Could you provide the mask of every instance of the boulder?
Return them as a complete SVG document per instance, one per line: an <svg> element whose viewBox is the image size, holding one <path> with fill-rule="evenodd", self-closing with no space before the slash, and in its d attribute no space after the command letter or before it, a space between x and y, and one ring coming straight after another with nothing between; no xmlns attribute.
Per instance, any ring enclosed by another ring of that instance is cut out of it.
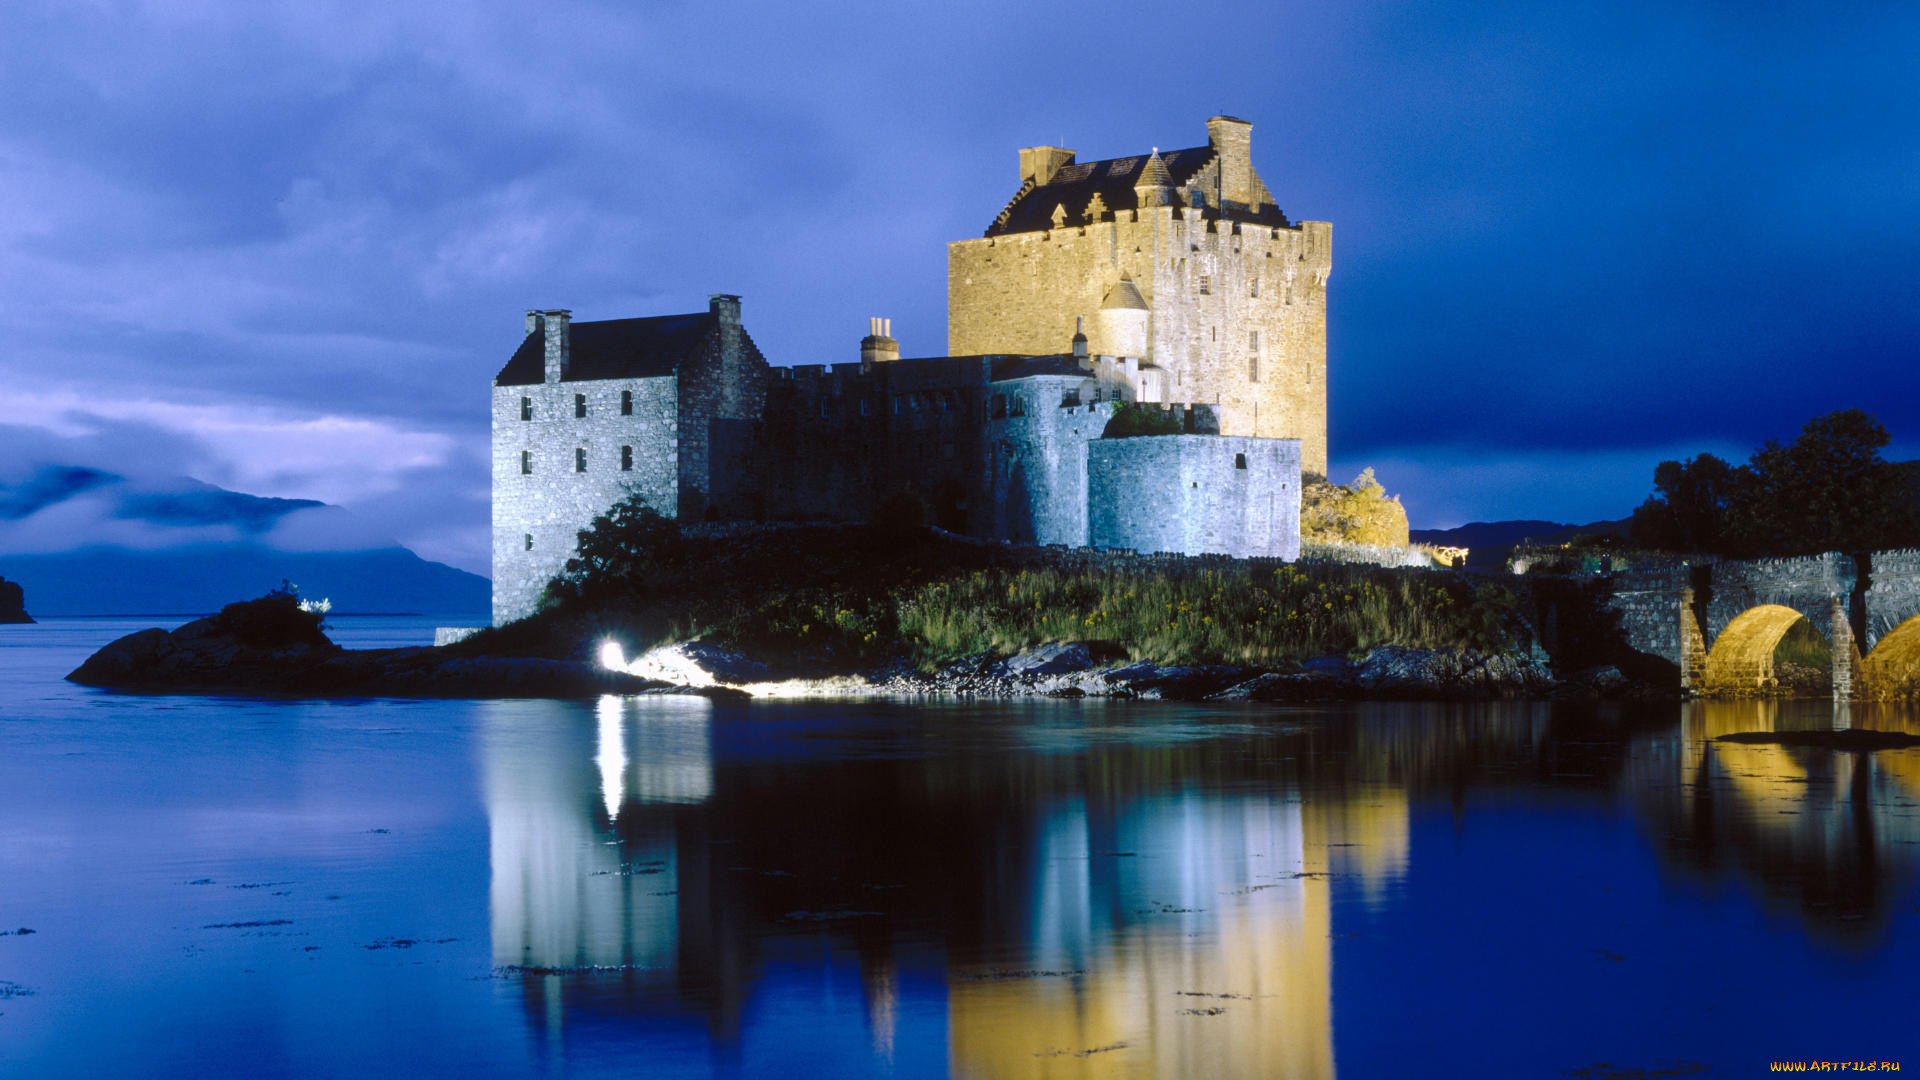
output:
<svg viewBox="0 0 1920 1080"><path fill-rule="evenodd" d="M735 686L767 681L772 677L768 665L752 659L742 652L696 641L658 647L649 651L630 663L626 669L634 675L663 682L695 687L722 685Z"/></svg>
<svg viewBox="0 0 1920 1080"><path fill-rule="evenodd" d="M1040 678L1082 671L1093 666L1096 661L1093 652L1086 644L1077 642L1049 642L1027 650L999 662L988 669L992 674L1012 678Z"/></svg>

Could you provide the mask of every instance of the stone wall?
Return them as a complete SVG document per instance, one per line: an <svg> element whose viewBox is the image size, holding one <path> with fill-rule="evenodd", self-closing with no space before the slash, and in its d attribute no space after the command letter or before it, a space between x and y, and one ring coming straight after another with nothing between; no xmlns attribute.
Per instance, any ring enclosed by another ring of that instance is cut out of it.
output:
<svg viewBox="0 0 1920 1080"><path fill-rule="evenodd" d="M1864 596L1864 633L1859 635L1862 651L1869 651L1894 630L1920 613L1920 550L1901 549L1871 553L1867 560L1870 584Z"/></svg>
<svg viewBox="0 0 1920 1080"><path fill-rule="evenodd" d="M1297 558L1299 551L1300 444L1296 440L1194 435L1171 435L1097 440L1088 447L1089 543L1098 547L1170 552Z"/></svg>
<svg viewBox="0 0 1920 1080"><path fill-rule="evenodd" d="M769 366L741 325L739 297L716 294L709 303L718 331L680 364L678 390L679 517L700 518L710 512L727 517L754 517L761 512L750 470L757 453L757 429L765 412Z"/></svg>
<svg viewBox="0 0 1920 1080"><path fill-rule="evenodd" d="M541 591L575 550L576 534L617 501L637 493L662 513L674 514L679 498L677 378L670 377L547 383L539 385L494 387L492 394L493 619L496 626L532 613ZM632 394L632 415L622 414L622 392ZM585 417L576 416L576 395L585 395ZM622 449L631 448L630 465Z"/></svg>
<svg viewBox="0 0 1920 1080"><path fill-rule="evenodd" d="M1830 599L1837 596L1847 603L1853 595L1857 578L1853 558L1834 552L1810 557L1717 562L1711 570L1711 591L1706 601L1705 618L1701 628L1709 642L1716 641L1734 619L1758 605L1777 605L1797 610L1825 635L1830 613Z"/></svg>
<svg viewBox="0 0 1920 1080"><path fill-rule="evenodd" d="M1684 668L1687 644L1682 636L1682 610L1689 577L1685 568L1616 573L1607 579L1611 587L1606 606L1618 614L1621 628L1627 641L1635 650L1659 657Z"/></svg>
<svg viewBox="0 0 1920 1080"><path fill-rule="evenodd" d="M1021 543L1084 545L1088 544L1088 446L1100 437L1115 410L1112 401L1095 403L1082 386L1090 380L1068 376L1044 376L994 383L982 448L985 454L983 503L990 515L975 535Z"/></svg>
<svg viewBox="0 0 1920 1080"><path fill-rule="evenodd" d="M1115 221L957 242L949 245L949 353L1050 353L1064 351L1073 336L1076 316L1097 316L1107 292L1123 275L1131 277L1150 306L1148 360L1168 372L1167 400L1218 403L1225 434L1299 439L1306 471L1324 474L1326 466L1326 286L1331 264L1331 225L1318 221L1278 229L1207 219L1196 212L1163 207L1122 213ZM1096 340L1106 324L1089 317L1090 352L1117 355L1116 343Z"/></svg>

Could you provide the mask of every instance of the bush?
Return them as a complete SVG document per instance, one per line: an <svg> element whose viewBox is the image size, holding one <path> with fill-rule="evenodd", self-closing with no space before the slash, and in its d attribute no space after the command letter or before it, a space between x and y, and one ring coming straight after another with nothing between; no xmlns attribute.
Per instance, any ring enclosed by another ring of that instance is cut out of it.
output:
<svg viewBox="0 0 1920 1080"><path fill-rule="evenodd" d="M1121 402L1116 405L1112 416L1103 430L1102 438L1117 438L1177 434L1183 434L1182 422L1175 416L1161 410L1150 410L1133 403Z"/></svg>
<svg viewBox="0 0 1920 1080"><path fill-rule="evenodd" d="M1309 474L1302 477L1301 534L1303 542L1359 544L1405 547L1410 541L1406 513L1396 497L1389 497L1374 476L1371 468L1366 468L1348 485L1337 485L1319 476Z"/></svg>
<svg viewBox="0 0 1920 1080"><path fill-rule="evenodd" d="M216 627L240 643L259 648L278 649L296 646L327 647L332 644L323 631L323 614L302 608L296 586L283 580L282 586L256 599L227 604L215 618Z"/></svg>

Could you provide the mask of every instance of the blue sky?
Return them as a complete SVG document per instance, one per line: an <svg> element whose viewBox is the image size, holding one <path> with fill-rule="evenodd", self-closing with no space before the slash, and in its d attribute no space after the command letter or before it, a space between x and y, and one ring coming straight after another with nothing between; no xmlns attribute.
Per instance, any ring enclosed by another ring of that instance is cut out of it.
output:
<svg viewBox="0 0 1920 1080"><path fill-rule="evenodd" d="M1053 142L1093 159L1203 142L1205 118L1225 111L1254 121L1254 162L1289 216L1334 222L1329 348L1333 472L1339 480L1371 464L1421 527L1517 516L1581 521L1624 514L1647 494L1654 462L1707 449L1737 458L1832 408L1866 407L1894 432L1896 456L1920 456L1920 74L1920 6L1742 3L1079 4L420 3L12 0L0 12L9 58L0 75L0 216L0 473L53 461L125 474L183 475L257 494L333 501L427 556L485 570L487 381L517 343L526 307L570 306L582 320L700 309L708 292L742 293L747 327L776 364L851 360L869 315L888 315L908 355L944 352L945 242L979 235L1016 186L1016 148Z"/></svg>

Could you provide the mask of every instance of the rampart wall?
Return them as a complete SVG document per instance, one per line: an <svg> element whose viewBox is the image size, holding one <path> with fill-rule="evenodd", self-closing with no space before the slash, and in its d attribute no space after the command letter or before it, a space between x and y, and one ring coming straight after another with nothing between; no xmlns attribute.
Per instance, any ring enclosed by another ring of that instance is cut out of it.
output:
<svg viewBox="0 0 1920 1080"><path fill-rule="evenodd" d="M1170 435L1098 440L1088 447L1088 535L1093 547L1297 558L1299 553L1299 445L1298 441L1224 436Z"/></svg>

